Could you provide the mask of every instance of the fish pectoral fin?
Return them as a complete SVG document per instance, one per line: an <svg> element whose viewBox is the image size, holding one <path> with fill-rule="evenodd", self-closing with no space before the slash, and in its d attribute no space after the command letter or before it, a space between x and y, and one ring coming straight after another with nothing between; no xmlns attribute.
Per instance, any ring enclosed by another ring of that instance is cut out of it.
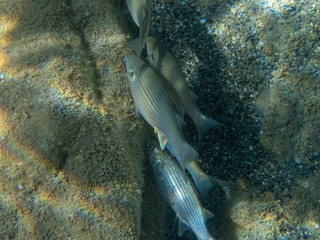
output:
<svg viewBox="0 0 320 240"><path fill-rule="evenodd" d="M127 73L120 73L119 75L120 79L123 79L131 81L134 79L134 73L130 72L125 72Z"/></svg>
<svg viewBox="0 0 320 240"><path fill-rule="evenodd" d="M204 208L203 207L204 217L205 221L206 221L214 217L214 214L210 211Z"/></svg>
<svg viewBox="0 0 320 240"><path fill-rule="evenodd" d="M180 217L179 219L178 232L178 236L181 237L185 231L189 229L188 225L182 220L181 219Z"/></svg>
<svg viewBox="0 0 320 240"><path fill-rule="evenodd" d="M158 133L157 134L160 145L162 151L165 147L167 142L167 138L162 132L157 129L154 130Z"/></svg>
<svg viewBox="0 0 320 240"><path fill-rule="evenodd" d="M137 105L135 103L135 109L136 117L140 117L141 115L141 114L139 110Z"/></svg>

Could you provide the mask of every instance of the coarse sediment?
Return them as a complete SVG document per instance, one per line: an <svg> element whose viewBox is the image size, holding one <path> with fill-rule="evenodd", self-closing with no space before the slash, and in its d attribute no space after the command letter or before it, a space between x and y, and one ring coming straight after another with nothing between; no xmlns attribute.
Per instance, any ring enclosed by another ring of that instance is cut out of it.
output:
<svg viewBox="0 0 320 240"><path fill-rule="evenodd" d="M134 106L127 82L118 77L118 72L126 72L122 57L131 51L124 46L132 30L138 32L123 1L30 1L20 0L0 2L0 220L0 237L15 239L73 239L137 239L140 233L142 239L177 239L177 224L173 211L165 212L166 206L157 192L150 167L145 159L144 142L146 133L144 120L134 117ZM194 127L188 119L187 137L200 153L200 165L209 174L225 180L232 180L231 200L227 201L217 189L203 201L204 206L217 216L207 224L210 231L217 239L319 239L319 169L320 165L319 126L319 68L320 64L319 29L320 10L315 1L265 1L158 0L152 2L151 33L161 41L181 63L182 69L194 93L199 97L198 104L203 112L223 123L223 128L211 131L198 144ZM191 232L186 232L181 239L195 239ZM142 165L146 166L143 174Z"/></svg>
<svg viewBox="0 0 320 240"><path fill-rule="evenodd" d="M223 128L211 131L198 144L194 127L190 120L186 132L190 140L200 154L200 165L209 174L234 183L231 192L232 199L228 201L216 190L204 201L204 205L217 216L207 225L217 239L318 239L320 222L318 205L319 193L314 185L319 184L320 143L319 139L320 127L319 94L320 64L319 32L320 9L318 4L311 0L295 1L282 0L278 1L261 0L257 1L221 0L216 1L204 0L160 0L152 2L152 27L154 35L182 62L181 66L189 85L197 96L199 105L203 113L225 124ZM177 224L174 220L174 214L169 211L167 239L177 239ZM185 233L181 239L195 239L191 233Z"/></svg>
<svg viewBox="0 0 320 240"><path fill-rule="evenodd" d="M143 182L142 165L144 158L144 140L145 136L144 121L135 117L133 104L127 82L118 77L118 72L124 72L123 57L129 50L124 45L128 38L128 30L117 1L1 1L0 6L1 33L0 38L0 166L0 212L1 222L6 224L0 224L0 239L139 239Z"/></svg>

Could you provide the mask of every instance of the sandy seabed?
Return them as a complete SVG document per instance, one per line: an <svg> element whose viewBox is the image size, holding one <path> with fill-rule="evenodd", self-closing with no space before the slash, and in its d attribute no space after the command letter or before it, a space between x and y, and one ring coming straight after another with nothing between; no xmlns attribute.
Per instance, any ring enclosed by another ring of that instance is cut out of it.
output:
<svg viewBox="0 0 320 240"><path fill-rule="evenodd" d="M123 1L31 1L19 0L0 2L0 239L196 239L190 231L177 238L177 223L173 212L159 196L146 155L145 140L152 136L152 130L142 119L136 117L128 82L118 75L126 70L123 59L130 50L124 44L131 38L137 36L138 32ZM219 240L270 239L320 239L320 209L320 165L320 59L320 6L316 1L264 0L254 1L158 0L152 2L151 34L164 43L178 60L193 92L199 97L198 104L203 112L223 123L224 127L208 132L201 142L197 142L194 124L187 119L186 136L200 153L199 164L209 174L231 182L231 198L227 199L218 188L203 200L203 205L215 214L215 218L207 223L210 232Z"/></svg>

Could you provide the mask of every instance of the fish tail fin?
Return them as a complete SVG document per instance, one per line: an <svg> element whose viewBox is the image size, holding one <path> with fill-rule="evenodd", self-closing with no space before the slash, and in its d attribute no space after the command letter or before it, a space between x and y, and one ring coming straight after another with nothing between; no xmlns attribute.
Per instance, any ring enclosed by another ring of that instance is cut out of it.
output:
<svg viewBox="0 0 320 240"><path fill-rule="evenodd" d="M195 181L195 184L197 188L201 194L202 195L206 196L211 191L214 186L210 178L211 177L206 176L205 178L201 178L200 180Z"/></svg>
<svg viewBox="0 0 320 240"><path fill-rule="evenodd" d="M202 170L196 161L197 160L195 160L187 166L187 169L191 175L194 182L197 188L201 195L206 196L214 186L212 180L211 182L211 178L204 172Z"/></svg>
<svg viewBox="0 0 320 240"><path fill-rule="evenodd" d="M132 40L126 43L126 47L127 46L135 51L137 57L140 58L140 57L143 47L141 44L141 42L140 38L138 38L133 40Z"/></svg>
<svg viewBox="0 0 320 240"><path fill-rule="evenodd" d="M214 188L218 187L223 189L224 192L227 199L230 199L230 184L227 182L223 180L215 178L216 177L211 177L207 175L203 176L198 183L195 182L197 188L202 195L205 196Z"/></svg>
<svg viewBox="0 0 320 240"><path fill-rule="evenodd" d="M197 151L190 145L188 143L184 143L179 152L180 154L178 155L180 155L178 160L180 160L180 165L181 165L184 170L188 164L192 162L196 159L197 159L199 155Z"/></svg>
<svg viewBox="0 0 320 240"><path fill-rule="evenodd" d="M214 183L213 182L209 176L205 174L206 175L201 175L196 181L195 179L195 184L197 188L201 194L202 195L206 196L213 188L214 187Z"/></svg>
<svg viewBox="0 0 320 240"><path fill-rule="evenodd" d="M226 198L229 200L231 199L231 195L230 191L231 183L228 182L223 180L212 177L210 177L213 184L215 186L222 188L224 192Z"/></svg>
<svg viewBox="0 0 320 240"><path fill-rule="evenodd" d="M202 137L207 130L211 128L216 127L222 126L222 124L217 121L202 114L199 114L197 121L195 121L196 126L198 134L198 140L200 141Z"/></svg>
<svg viewBox="0 0 320 240"><path fill-rule="evenodd" d="M205 172L204 173L196 161L194 161L187 166L187 168L191 175L198 190L202 196L206 196L213 188L218 187L222 188L224 190L227 197L228 199L229 193L229 183L225 181L212 177L208 176Z"/></svg>

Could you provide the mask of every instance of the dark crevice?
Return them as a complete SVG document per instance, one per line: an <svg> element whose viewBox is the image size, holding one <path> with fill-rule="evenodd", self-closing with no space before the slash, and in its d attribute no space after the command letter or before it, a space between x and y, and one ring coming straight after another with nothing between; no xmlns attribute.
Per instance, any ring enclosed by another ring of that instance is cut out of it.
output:
<svg viewBox="0 0 320 240"><path fill-rule="evenodd" d="M59 153L59 156L58 156L60 160L58 166L57 165L58 170L62 170L67 163L68 155L69 154L65 151L61 150Z"/></svg>

